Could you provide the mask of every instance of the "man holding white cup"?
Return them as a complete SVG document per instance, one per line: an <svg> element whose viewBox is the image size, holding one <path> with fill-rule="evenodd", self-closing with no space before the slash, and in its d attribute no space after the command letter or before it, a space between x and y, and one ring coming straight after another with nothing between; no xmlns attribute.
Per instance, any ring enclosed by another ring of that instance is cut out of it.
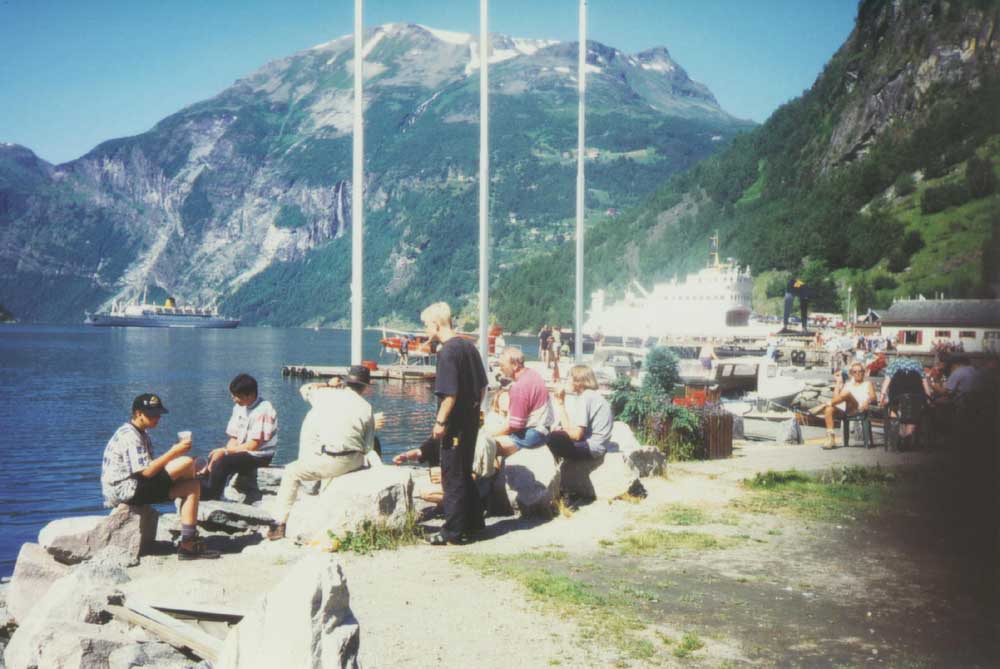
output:
<svg viewBox="0 0 1000 669"><path fill-rule="evenodd" d="M181 498L181 540L178 547L178 558L182 560L219 558L219 553L208 549L198 540L196 524L200 493L200 483L194 478L195 462L188 454L192 446L190 432L178 432L180 439L162 455L154 458L152 442L147 431L156 427L162 415L168 413L159 396L151 393L145 393L133 399L131 420L117 429L104 450L101 481L105 505L112 508L122 503L137 505L158 504Z"/></svg>

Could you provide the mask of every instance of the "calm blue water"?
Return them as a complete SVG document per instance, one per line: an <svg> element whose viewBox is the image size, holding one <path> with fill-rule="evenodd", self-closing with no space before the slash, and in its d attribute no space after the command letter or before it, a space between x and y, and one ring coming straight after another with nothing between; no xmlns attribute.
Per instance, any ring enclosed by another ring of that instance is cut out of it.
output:
<svg viewBox="0 0 1000 669"><path fill-rule="evenodd" d="M196 456L225 443L224 431L232 406L227 383L242 371L257 378L262 395L276 406L279 422L277 465L296 457L300 424L308 408L297 392L302 380L282 378L280 368L289 364L347 365L349 361L349 331L242 327L235 330L201 330L0 325L0 576L10 575L21 543L37 540L37 532L51 519L102 512L100 469L104 446L117 427L128 419L132 398L143 392L157 392L170 411L151 434L157 453L174 442L178 430L193 430ZM386 412L386 427L380 434L385 456L418 445L433 424L433 395L427 382L376 381L367 397L377 411ZM364 358L388 365L396 356L379 357L378 332L364 333ZM527 337L514 339L532 356L537 346Z"/></svg>

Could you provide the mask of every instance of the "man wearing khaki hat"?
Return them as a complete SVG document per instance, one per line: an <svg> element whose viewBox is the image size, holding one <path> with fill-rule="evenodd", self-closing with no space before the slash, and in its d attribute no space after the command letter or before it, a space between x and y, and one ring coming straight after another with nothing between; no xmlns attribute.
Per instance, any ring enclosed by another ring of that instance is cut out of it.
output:
<svg viewBox="0 0 1000 669"><path fill-rule="evenodd" d="M187 454L193 445L189 433L160 456L154 458L153 445L147 431L158 426L161 415L168 413L159 395L146 393L133 399L131 420L119 427L106 446L103 458L101 482L105 505L112 508L122 503L137 505L158 504L181 498L181 538L178 548L178 558L182 560L219 558L219 553L208 549L198 540L196 527L201 485L194 477L195 461Z"/></svg>
<svg viewBox="0 0 1000 669"><path fill-rule="evenodd" d="M300 458L285 467L278 493L273 525L266 536L270 541L285 538L287 520L297 496L299 487L303 481L330 480L365 467L365 454L374 448L376 427L381 427L381 420L376 421L372 407L363 397L370 384L370 372L368 368L359 365L350 367L347 375L342 381L338 378L328 383L307 383L299 390L303 397L312 407L303 421L300 436Z"/></svg>

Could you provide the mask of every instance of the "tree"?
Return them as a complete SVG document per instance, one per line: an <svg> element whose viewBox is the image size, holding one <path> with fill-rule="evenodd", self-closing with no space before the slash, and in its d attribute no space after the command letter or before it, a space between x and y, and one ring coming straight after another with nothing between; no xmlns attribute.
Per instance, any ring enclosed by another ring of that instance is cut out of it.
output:
<svg viewBox="0 0 1000 669"><path fill-rule="evenodd" d="M968 190L972 198L980 198L985 197L993 193L996 189L996 176L994 172L992 163L989 159L973 156L968 159L966 170L966 182Z"/></svg>

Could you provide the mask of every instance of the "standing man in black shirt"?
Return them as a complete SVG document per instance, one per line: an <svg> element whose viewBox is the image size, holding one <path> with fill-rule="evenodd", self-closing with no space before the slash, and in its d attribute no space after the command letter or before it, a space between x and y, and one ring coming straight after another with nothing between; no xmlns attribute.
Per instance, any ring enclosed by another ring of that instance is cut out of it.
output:
<svg viewBox="0 0 1000 669"><path fill-rule="evenodd" d="M482 359L474 343L468 339L457 336L453 328L450 307L442 301L428 306L420 315L431 341L438 342L435 390L439 402L432 437L441 441L442 484L444 495L445 523L440 532L430 536L427 541L433 545L464 542L468 535L484 528L483 515L478 493L472 477L472 469L476 440L480 423L480 408L488 384Z"/></svg>

